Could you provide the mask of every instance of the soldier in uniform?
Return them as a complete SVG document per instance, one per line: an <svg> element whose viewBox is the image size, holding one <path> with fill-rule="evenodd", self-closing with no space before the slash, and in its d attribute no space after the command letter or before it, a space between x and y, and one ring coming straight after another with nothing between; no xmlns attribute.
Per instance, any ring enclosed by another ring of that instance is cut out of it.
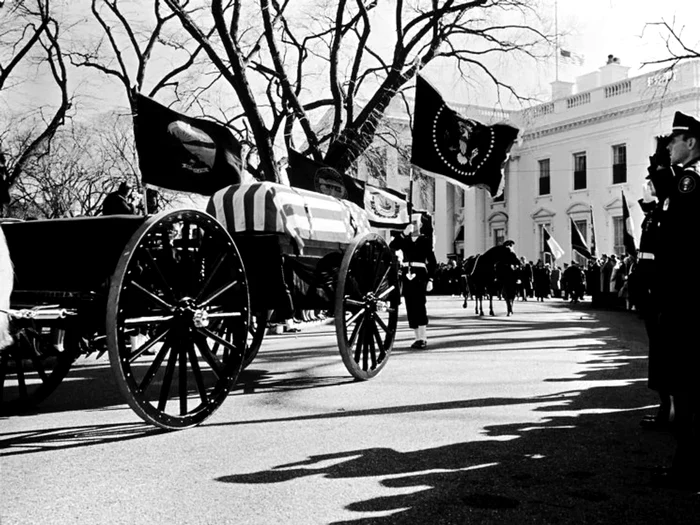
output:
<svg viewBox="0 0 700 525"><path fill-rule="evenodd" d="M432 291L434 275L437 265L433 247L433 230L429 215L415 212L412 216L412 223L407 226L405 231L391 242L391 248L395 251L401 251L402 255L401 267L402 271L402 293L404 297L409 325L415 332L415 341L410 347L416 349L427 349L427 331L428 319L426 305L428 292Z"/></svg>
<svg viewBox="0 0 700 525"><path fill-rule="evenodd" d="M638 251L628 279L629 298L644 321L649 343L648 374L648 387L659 394L660 403L656 414L644 417L640 422L641 427L650 430L669 430L674 417L673 400L669 393L668 376L666 369L666 357L659 331L659 309L660 303L657 291L654 286L655 262L658 245L658 232L661 209L659 202L664 200L667 196L663 191L657 192L655 187L666 188L672 173L670 169L670 158L668 150L669 137L657 137L657 148L655 154L651 156L647 179L643 189L643 198L637 201L645 215L642 225Z"/></svg>
<svg viewBox="0 0 700 525"><path fill-rule="evenodd" d="M102 215L107 215L126 214L131 215L135 213L135 208L131 201L131 197L132 187L125 181L120 183L118 189L108 194L105 198L102 205Z"/></svg>
<svg viewBox="0 0 700 525"><path fill-rule="evenodd" d="M675 413L676 449L671 467L657 471L654 480L658 485L682 488L700 488L700 443L698 439L697 422L700 410L700 353L697 340L697 324L700 317L700 271L680 271L690 263L694 252L688 247L700 239L700 122L691 116L676 111L669 147L672 176L665 177L656 191L664 196L660 200L658 245L656 255L656 284L659 294L659 324L660 336L668 362L669 393L673 396Z"/></svg>

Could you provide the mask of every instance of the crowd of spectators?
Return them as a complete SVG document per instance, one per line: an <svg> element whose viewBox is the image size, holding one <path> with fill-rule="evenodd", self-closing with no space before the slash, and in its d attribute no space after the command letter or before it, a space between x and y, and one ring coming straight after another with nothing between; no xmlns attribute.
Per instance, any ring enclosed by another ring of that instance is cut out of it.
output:
<svg viewBox="0 0 700 525"><path fill-rule="evenodd" d="M521 267L519 271L519 282L518 297L523 301L534 299L541 302L547 299L557 299L577 303L586 298L591 301L593 307L633 309L634 305L630 300L627 288L627 281L633 262L633 258L604 254L597 258L590 259L587 265L572 261L561 265L546 263L542 260L528 261L521 257ZM464 290L463 277L465 273L461 262L451 259L447 262L438 263L435 275L432 295L461 295Z"/></svg>

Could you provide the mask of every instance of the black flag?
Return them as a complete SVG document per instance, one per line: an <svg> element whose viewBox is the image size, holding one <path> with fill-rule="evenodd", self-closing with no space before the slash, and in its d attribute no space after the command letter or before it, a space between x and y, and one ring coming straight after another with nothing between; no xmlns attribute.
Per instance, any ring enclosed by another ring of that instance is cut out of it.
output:
<svg viewBox="0 0 700 525"><path fill-rule="evenodd" d="M290 149L289 154L289 166L287 172L290 186L328 195L338 198L348 200L364 209L364 182L345 174L341 174L333 168L320 162L318 162Z"/></svg>
<svg viewBox="0 0 700 525"><path fill-rule="evenodd" d="M591 251L589 250L588 246L585 241L581 232L580 232L573 219L570 219L571 227L571 245L572 249L588 259L592 257Z"/></svg>
<svg viewBox="0 0 700 525"><path fill-rule="evenodd" d="M442 176L462 185L483 187L489 190L492 197L502 194L503 169L508 153L519 133L518 128L505 124L485 125L475 120L465 118L446 105L441 96L423 77L417 76L416 86L411 163L416 167L432 175Z"/></svg>
<svg viewBox="0 0 700 525"><path fill-rule="evenodd" d="M143 184L172 190L210 195L227 186L241 182L241 145L234 137L230 129L221 124L209 120L189 117L176 112L140 94L136 94L137 100L136 114L134 119L136 148L138 152Z"/></svg>

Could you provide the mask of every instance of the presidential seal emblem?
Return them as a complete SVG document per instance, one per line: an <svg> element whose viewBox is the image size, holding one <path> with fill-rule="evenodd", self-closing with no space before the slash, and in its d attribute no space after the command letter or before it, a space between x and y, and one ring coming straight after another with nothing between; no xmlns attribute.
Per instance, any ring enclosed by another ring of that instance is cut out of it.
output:
<svg viewBox="0 0 700 525"><path fill-rule="evenodd" d="M348 192L340 173L331 167L322 167L317 170L314 175L314 185L317 192L341 199L346 199L348 195Z"/></svg>
<svg viewBox="0 0 700 525"><path fill-rule="evenodd" d="M689 193L693 191L696 187L696 182L691 176L687 175L680 179L678 186L679 191L682 193Z"/></svg>
<svg viewBox="0 0 700 525"><path fill-rule="evenodd" d="M463 177L472 177L489 158L493 150L494 141L493 130L473 120L463 118L444 104L434 117L432 138L435 150L446 167L452 172Z"/></svg>

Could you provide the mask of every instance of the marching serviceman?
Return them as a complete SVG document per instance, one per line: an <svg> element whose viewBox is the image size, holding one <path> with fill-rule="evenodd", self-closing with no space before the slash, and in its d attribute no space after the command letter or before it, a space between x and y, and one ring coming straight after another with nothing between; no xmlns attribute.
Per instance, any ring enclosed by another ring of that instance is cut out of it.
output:
<svg viewBox="0 0 700 525"><path fill-rule="evenodd" d="M402 288L409 325L415 332L415 341L410 347L416 349L427 349L427 331L428 319L426 305L428 292L432 291L433 285L433 278L437 265L433 247L433 229L429 214L413 213L412 221L403 232L392 241L391 248L396 252L401 252Z"/></svg>
<svg viewBox="0 0 700 525"><path fill-rule="evenodd" d="M691 260L692 247L700 240L700 122L691 116L676 111L669 147L672 175L667 188L656 188L658 194L665 195L660 201L658 247L655 255L657 284L659 295L659 330L667 360L669 393L673 396L677 445L671 467L658 472L654 479L659 485L695 489L700 488L700 443L697 426L700 413L700 355L697 338L697 324L700 317L700 273L691 269L683 271L683 262Z"/></svg>

